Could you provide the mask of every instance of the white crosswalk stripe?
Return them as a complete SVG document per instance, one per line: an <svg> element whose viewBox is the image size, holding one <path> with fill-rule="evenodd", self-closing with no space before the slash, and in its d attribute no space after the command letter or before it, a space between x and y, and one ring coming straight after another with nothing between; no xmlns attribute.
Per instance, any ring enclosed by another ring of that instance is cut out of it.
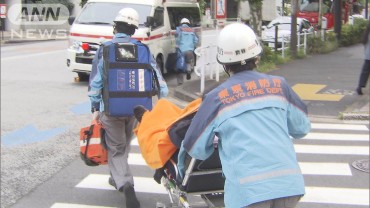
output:
<svg viewBox="0 0 370 208"><path fill-rule="evenodd" d="M115 188L108 184L108 181L109 175L97 174L90 174L78 184L75 186L78 188L86 188L111 190L115 190ZM158 184L151 178L138 177L134 177L135 189L136 192L149 193L167 194L166 190L165 189L162 185ZM150 189L147 188L150 187Z"/></svg>
<svg viewBox="0 0 370 208"><path fill-rule="evenodd" d="M56 203L50 208L117 208L115 207L101 206L97 206L85 205L79 204L63 203Z"/></svg>
<svg viewBox="0 0 370 208"><path fill-rule="evenodd" d="M312 129L320 129L343 130L360 130L367 131L369 130L367 126L366 125L348 124L338 124L320 123L312 123L311 126Z"/></svg>
<svg viewBox="0 0 370 208"><path fill-rule="evenodd" d="M344 160L343 158L353 157L369 157L369 148L368 144L369 140L369 129L366 125L350 124L312 123L312 131L304 138L296 141L294 145L297 155L306 158L304 161L299 161L302 172L305 177L313 177L318 180L321 177L341 177L342 181L354 177L353 170L350 162ZM301 199L300 203L309 207L326 207L330 205L347 206L369 206L369 188L349 187L332 187L325 185L316 184L306 179L309 184L306 184L306 195ZM89 174L81 181L74 188L102 190L114 190L114 188L108 184L108 174ZM134 176L135 186L136 192L164 195L168 193L162 185L156 183L152 177ZM129 153L129 164L133 166L146 166L145 161L139 151ZM50 208L62 208L66 207L77 208L95 208L94 206L72 205L68 206L62 203L56 203ZM321 154L323 158L342 158L334 161L320 161L316 160L311 162L310 158ZM135 138L130 145L138 147L138 143ZM105 208L105 207L96 206L96 208Z"/></svg>
<svg viewBox="0 0 370 208"><path fill-rule="evenodd" d="M359 134L353 135L343 134L325 133L308 133L303 139L322 140L335 140L354 141L368 141L369 139L369 134Z"/></svg>
<svg viewBox="0 0 370 208"><path fill-rule="evenodd" d="M302 198L302 202L307 202L322 203L329 204L336 203L334 204L356 205L364 205L369 206L369 189L357 189L341 188L319 187L306 187L306 195Z"/></svg>
<svg viewBox="0 0 370 208"><path fill-rule="evenodd" d="M294 145L295 149L297 153L318 154L323 154L344 155L369 155L369 149L368 147L358 146L344 146L324 145L320 146L316 145Z"/></svg>

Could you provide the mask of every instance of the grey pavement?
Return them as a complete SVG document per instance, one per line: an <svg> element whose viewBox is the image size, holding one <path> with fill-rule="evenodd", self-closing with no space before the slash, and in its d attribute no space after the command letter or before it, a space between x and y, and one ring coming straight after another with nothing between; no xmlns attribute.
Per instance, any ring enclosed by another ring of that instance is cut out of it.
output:
<svg viewBox="0 0 370 208"><path fill-rule="evenodd" d="M305 101L308 107L310 118L317 119L358 120L369 120L369 83L364 91L364 95L360 96L356 94L355 90L357 85L363 62L363 47L360 43L353 46L340 48L333 52L326 54L321 54L309 56L303 59L297 59L285 64L280 65L268 74L271 74L283 76L292 86L296 84L315 84L326 85L323 89L316 93L327 94L335 94L345 96L339 101ZM31 37L26 37L26 33L19 32L15 35L7 31L1 31L1 44L9 44L36 41L65 39L67 38L56 34L44 35L36 34L32 34ZM181 100L189 102L200 96L200 78L193 73L191 80L186 80L183 85L179 86L174 89L174 96ZM207 77L204 84L207 89L220 83ZM221 75L220 82L226 79L226 75ZM22 37L18 34L23 34Z"/></svg>

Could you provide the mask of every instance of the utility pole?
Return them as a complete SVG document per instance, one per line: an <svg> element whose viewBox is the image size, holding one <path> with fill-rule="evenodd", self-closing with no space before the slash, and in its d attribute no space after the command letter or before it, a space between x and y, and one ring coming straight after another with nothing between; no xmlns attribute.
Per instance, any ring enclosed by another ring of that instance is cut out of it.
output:
<svg viewBox="0 0 370 208"><path fill-rule="evenodd" d="M368 0L366 0L365 5L365 9L364 7L365 11L365 18L368 20L369 19L368 14Z"/></svg>
<svg viewBox="0 0 370 208"><path fill-rule="evenodd" d="M291 20L291 31L290 48L291 54L293 58L296 58L297 56L297 20L298 4L298 0L291 0L292 9Z"/></svg>
<svg viewBox="0 0 370 208"><path fill-rule="evenodd" d="M319 9L318 24L318 28L321 32L322 26L322 12L323 14L322 9L322 5L323 1L321 0L319 0Z"/></svg>
<svg viewBox="0 0 370 208"><path fill-rule="evenodd" d="M341 36L341 32L342 18L341 19L342 13L341 15L342 11L342 0L333 0L334 8L334 32L336 33L337 39L338 40L340 40Z"/></svg>

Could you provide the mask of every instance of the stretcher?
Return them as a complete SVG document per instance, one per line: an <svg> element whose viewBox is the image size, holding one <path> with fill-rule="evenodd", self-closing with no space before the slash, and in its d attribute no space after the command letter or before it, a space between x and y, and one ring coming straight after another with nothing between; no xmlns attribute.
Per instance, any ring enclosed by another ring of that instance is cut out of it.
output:
<svg viewBox="0 0 370 208"><path fill-rule="evenodd" d="M170 200L170 204L157 203L157 208L188 208L193 207L188 199L190 195L200 196L209 207L224 207L223 202L223 197L225 178L223 177L220 160L217 147L217 142L214 142L215 149L212 155L207 159L203 161L191 158L188 154L185 161L186 170L183 178L179 177L179 172L177 166L177 159L180 146L193 117L198 109L201 102L200 99L195 100L183 109L178 108L171 102L161 99L152 110L146 112L137 120L142 120L134 131L137 136L142 155L149 167L156 170L154 176L154 180L158 183L162 184L166 189Z"/></svg>
<svg viewBox="0 0 370 208"><path fill-rule="evenodd" d="M161 176L161 184L166 188L170 201L170 205L164 205L160 203L157 203L157 208L188 208L193 207L190 203L188 199L190 195L196 196L200 196L208 207L224 207L223 196L225 179L222 174L221 165L217 148L214 152L208 159L203 161L192 158L188 155L187 156L185 164L186 170L183 179L179 179L177 167L177 154L167 162L163 168L157 170L155 177ZM158 179L154 179L158 182Z"/></svg>

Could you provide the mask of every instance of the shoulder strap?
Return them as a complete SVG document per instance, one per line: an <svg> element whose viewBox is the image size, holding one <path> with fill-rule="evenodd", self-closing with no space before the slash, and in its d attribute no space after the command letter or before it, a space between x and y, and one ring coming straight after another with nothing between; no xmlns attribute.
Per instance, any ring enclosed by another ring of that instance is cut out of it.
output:
<svg viewBox="0 0 370 208"><path fill-rule="evenodd" d="M92 161L87 158L88 149L91 137L93 133L94 125L91 125L89 129L90 130L85 131L84 133L86 136L86 145L85 152L83 156L84 161L86 165L91 166L96 166L100 165ZM82 157L82 154L81 155Z"/></svg>
<svg viewBox="0 0 370 208"><path fill-rule="evenodd" d="M84 155L85 159L87 159L87 154L90 141L91 137L93 133L94 125L90 125L90 126L89 130L84 132L84 133L86 136L86 141L87 139L86 143L86 147Z"/></svg>
<svg viewBox="0 0 370 208"><path fill-rule="evenodd" d="M157 86L154 86L154 88L156 87L157 88L156 93L159 99L160 91L160 86L158 77L156 72L152 65L150 64L151 60L150 61L151 57L150 58L151 54L149 47L145 44L144 44L141 42L135 39L131 38L131 42L135 44L141 45L146 48L149 54L149 55L148 59L149 57L148 63L149 61L149 66L153 74L153 79L156 85Z"/></svg>

